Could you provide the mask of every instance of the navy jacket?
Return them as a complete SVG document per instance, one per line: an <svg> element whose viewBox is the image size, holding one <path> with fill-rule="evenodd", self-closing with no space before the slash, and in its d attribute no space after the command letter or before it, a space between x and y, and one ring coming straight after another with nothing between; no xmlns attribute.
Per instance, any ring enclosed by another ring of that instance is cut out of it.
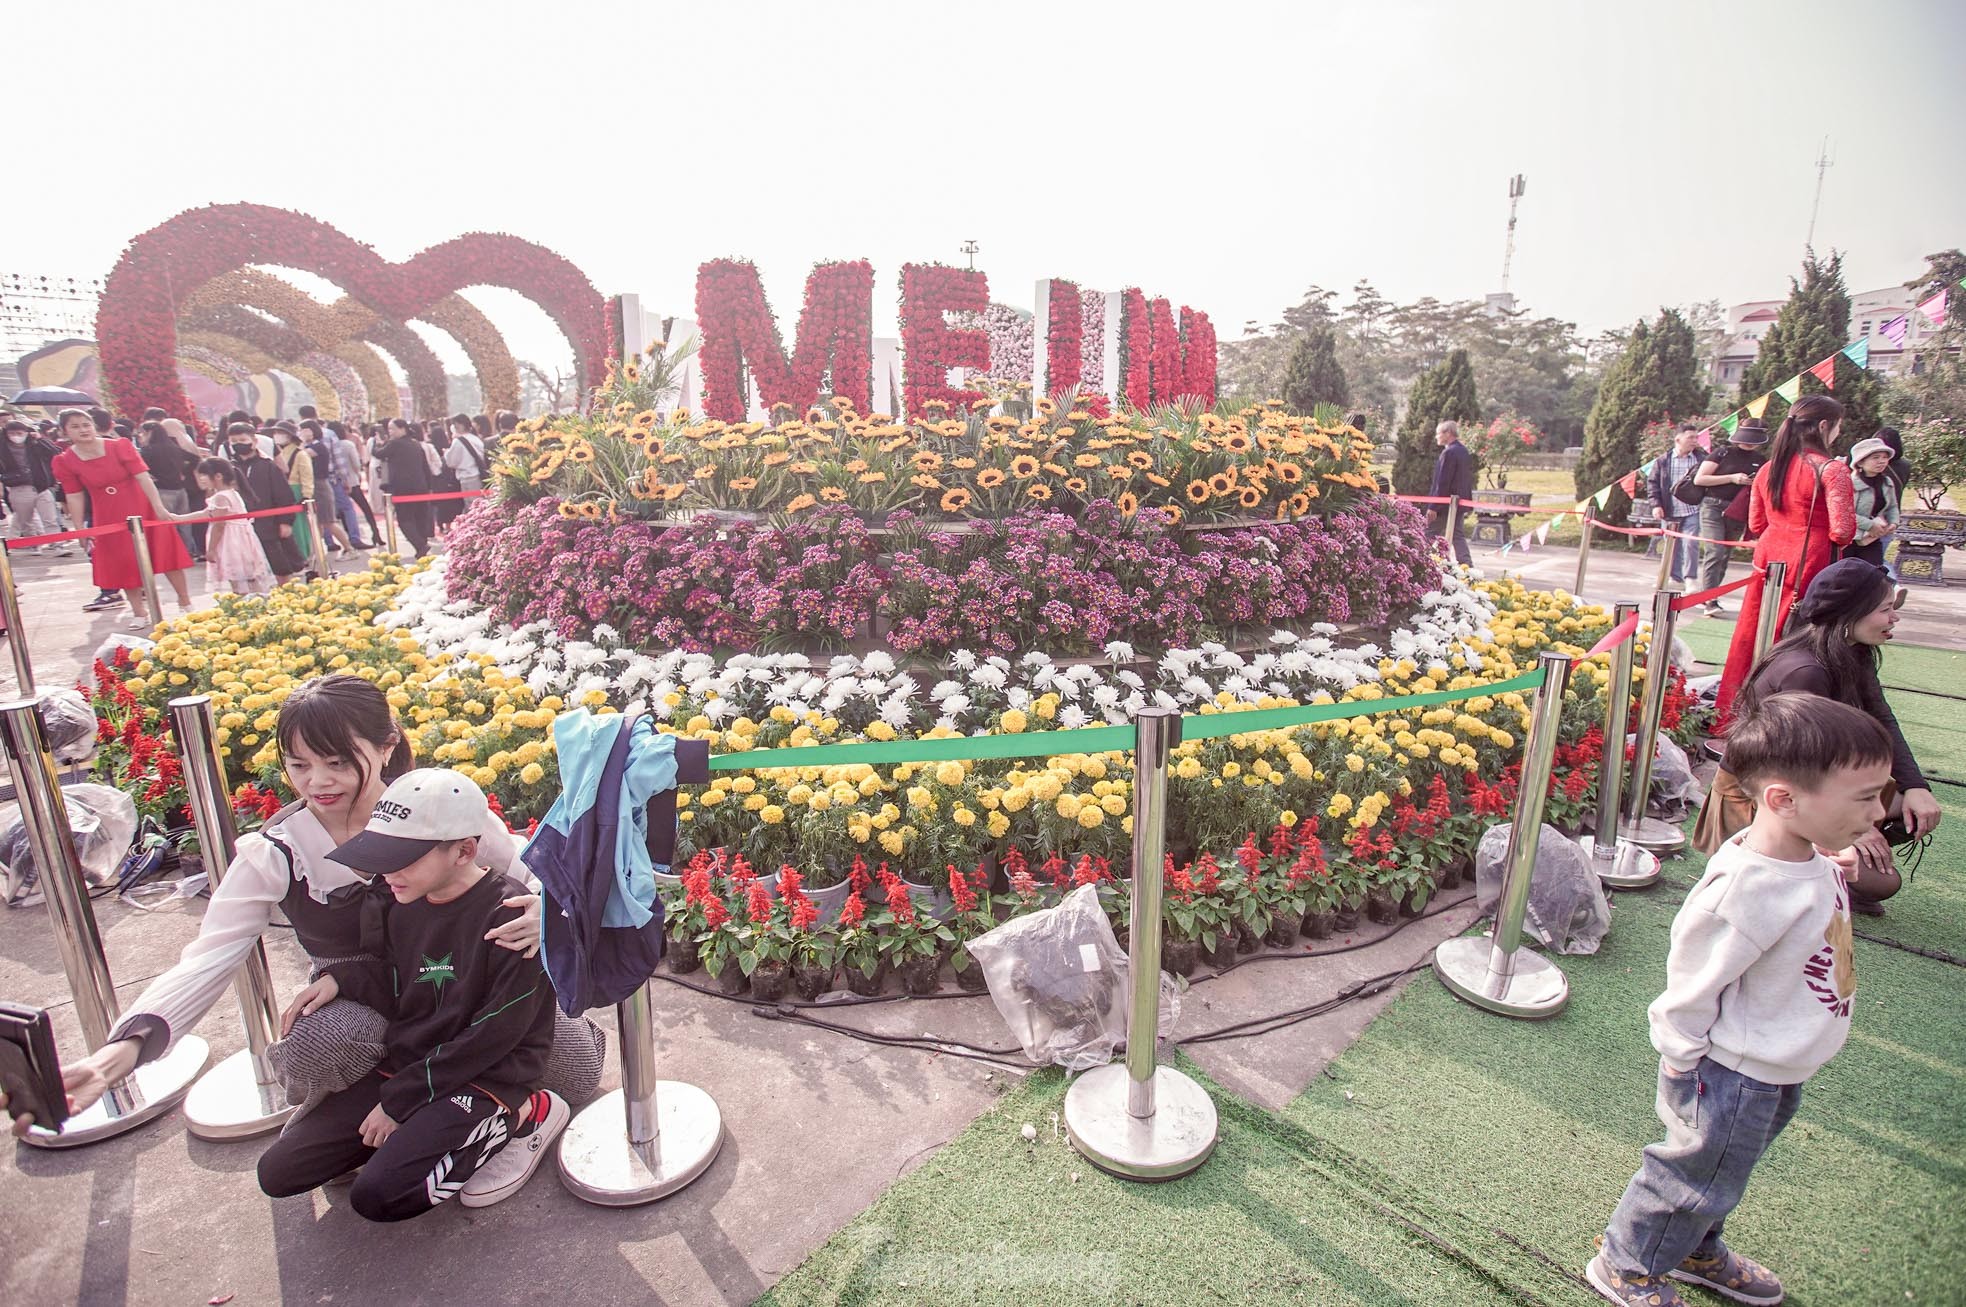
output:
<svg viewBox="0 0 1966 1307"><path fill-rule="evenodd" d="M565 834L543 821L521 857L540 882L546 926L543 935L543 960L562 1009L570 1016L628 998L652 975L662 953L664 921L659 898L644 905L651 915L639 926L614 926L605 921L618 881L617 850L621 824L634 822L637 814L623 814L623 787L636 734L632 717L622 721L590 804L574 818ZM674 788L657 792L647 804L648 830L646 845L655 863L666 865L672 858L677 830ZM703 741L674 740L678 783L700 783L708 779L708 744Z"/></svg>
<svg viewBox="0 0 1966 1307"><path fill-rule="evenodd" d="M1471 499L1475 489L1475 470L1473 456L1464 443L1457 441L1441 449L1438 455L1430 496ZM1429 505L1430 510L1445 515L1451 505Z"/></svg>

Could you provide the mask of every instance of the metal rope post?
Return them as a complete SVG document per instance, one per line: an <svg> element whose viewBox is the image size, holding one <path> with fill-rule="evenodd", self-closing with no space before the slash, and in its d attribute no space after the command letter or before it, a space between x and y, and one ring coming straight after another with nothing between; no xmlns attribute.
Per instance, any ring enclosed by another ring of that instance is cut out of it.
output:
<svg viewBox="0 0 1966 1307"><path fill-rule="evenodd" d="M394 509L394 497L384 492L382 495L389 553L392 561L400 561L400 550L396 515Z"/></svg>
<svg viewBox="0 0 1966 1307"><path fill-rule="evenodd" d="M1121 1178L1159 1181L1186 1175L1207 1160L1218 1138L1217 1110L1205 1089L1178 1070L1157 1065L1167 757L1180 741L1181 717L1175 709L1151 708L1137 714L1127 1048L1125 1060L1085 1072L1070 1086L1063 1113L1072 1144L1094 1165Z"/></svg>
<svg viewBox="0 0 1966 1307"><path fill-rule="evenodd" d="M1461 499L1457 496L1451 496L1447 512L1447 542L1448 558L1450 562L1458 560L1457 543L1460 529L1461 511Z"/></svg>
<svg viewBox="0 0 1966 1307"><path fill-rule="evenodd" d="M1580 841L1591 856L1591 867L1605 886L1635 890L1656 883L1661 872L1657 857L1618 836L1625 767L1625 744L1631 704L1631 687L1636 631L1635 625L1632 634L1612 648L1603 733L1595 834ZM1620 602L1614 607L1613 628L1636 619L1638 603Z"/></svg>
<svg viewBox="0 0 1966 1307"><path fill-rule="evenodd" d="M133 548L140 574L142 588L149 606L150 620L153 627L162 623L163 617L161 602L155 573L145 530L145 520L140 516L131 515L124 520L132 539Z"/></svg>
<svg viewBox="0 0 1966 1307"><path fill-rule="evenodd" d="M1670 679L1671 649L1676 622L1674 602L1679 596L1678 588L1669 586L1655 594L1651 635L1630 785L1625 798L1625 818L1620 830L1620 839L1663 857L1678 853L1685 846L1685 836L1677 826L1646 815L1657 737L1663 714L1665 692Z"/></svg>
<svg viewBox="0 0 1966 1307"><path fill-rule="evenodd" d="M247 1046L216 1065L193 1086L184 1105L190 1133L208 1139L246 1138L280 1128L294 1112L266 1054L267 1047L278 1037L279 1015L263 943L255 940L234 979ZM171 700L168 706L173 733L177 741L193 819L212 888L217 890L236 852L236 838L209 696L199 695Z"/></svg>
<svg viewBox="0 0 1966 1307"><path fill-rule="evenodd" d="M32 698L36 694L33 673L10 554L4 543L0 543L0 616L4 616L17 683L17 692L24 698Z"/></svg>
<svg viewBox="0 0 1966 1307"><path fill-rule="evenodd" d="M1588 566L1593 539L1594 505L1587 502L1581 516L1582 530L1575 580L1572 591L1577 598L1582 599L1587 576Z"/></svg>
<svg viewBox="0 0 1966 1307"><path fill-rule="evenodd" d="M18 700L0 706L0 730L20 809L83 1036L91 1052L105 1044L120 1011L90 899L84 869L75 847L66 804L36 701ZM167 1054L111 1088L98 1104L69 1118L59 1132L33 1127L25 1138L29 1144L49 1148L72 1147L120 1134L168 1110L181 1098L206 1061L208 1048L202 1039L186 1033Z"/></svg>
<svg viewBox="0 0 1966 1307"><path fill-rule="evenodd" d="M302 501L302 519L308 523L310 528L309 534L312 542L312 560L316 573L323 578L332 575L323 537L323 529L315 515L315 499L309 498Z"/></svg>
<svg viewBox="0 0 1966 1307"><path fill-rule="evenodd" d="M1680 542L1671 535L1664 533L1672 529L1667 526L1668 519L1662 509L1660 519L1660 527L1662 534L1657 537L1661 545L1661 555L1655 590L1664 590L1671 582L1671 565L1675 557Z"/></svg>
<svg viewBox="0 0 1966 1307"><path fill-rule="evenodd" d="M564 1185L577 1197L597 1205L623 1207L658 1200L685 1187L708 1168L720 1150L723 1137L720 1109L708 1093L693 1084L657 1078L650 984L646 982L616 1006L621 1059L622 1087L599 1097L577 1114L565 1132L558 1161Z"/></svg>
<svg viewBox="0 0 1966 1307"><path fill-rule="evenodd" d="M1568 1003L1567 977L1547 959L1522 946L1522 923L1534 874L1552 764L1560 730L1564 691L1571 664L1567 655L1545 651L1539 661L1545 677L1537 695L1525 744L1520 784L1492 937L1461 937L1443 942L1433 953L1433 969L1446 988L1469 1003L1503 1015L1531 1019L1555 1016Z"/></svg>
<svg viewBox="0 0 1966 1307"><path fill-rule="evenodd" d="M1752 666L1760 663L1775 641L1782 594L1785 588L1788 565L1785 561L1776 560L1768 563L1757 627Z"/></svg>

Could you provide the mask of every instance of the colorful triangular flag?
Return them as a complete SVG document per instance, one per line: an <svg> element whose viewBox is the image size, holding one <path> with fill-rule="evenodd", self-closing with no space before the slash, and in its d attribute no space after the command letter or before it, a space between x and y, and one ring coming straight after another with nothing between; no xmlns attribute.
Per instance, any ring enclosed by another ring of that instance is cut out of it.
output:
<svg viewBox="0 0 1966 1307"><path fill-rule="evenodd" d="M1910 324L1909 315L1900 315L1883 325L1879 333L1892 343L1894 348L1902 350L1906 340Z"/></svg>
<svg viewBox="0 0 1966 1307"><path fill-rule="evenodd" d="M1548 536L1552 527L1557 519L1552 519L1552 521L1544 523L1536 529L1535 536L1539 544L1547 543Z"/></svg>
<svg viewBox="0 0 1966 1307"><path fill-rule="evenodd" d="M1783 399L1786 403L1793 404L1799 398L1801 378L1799 374L1776 387L1772 393Z"/></svg>
<svg viewBox="0 0 1966 1307"><path fill-rule="evenodd" d="M1637 479L1638 475L1637 471L1633 471L1620 480L1618 484L1627 497L1635 497Z"/></svg>
<svg viewBox="0 0 1966 1307"><path fill-rule="evenodd" d="M1941 328L1945 325L1948 303L1948 290L1942 288L1938 293L1916 307L1929 319L1935 329Z"/></svg>
<svg viewBox="0 0 1966 1307"><path fill-rule="evenodd" d="M1763 416L1768 406L1771 396L1765 393L1746 405L1745 408L1749 416L1758 420Z"/></svg>
<svg viewBox="0 0 1966 1307"><path fill-rule="evenodd" d="M1841 353L1859 368L1867 368L1868 362L1869 339L1865 338L1845 347Z"/></svg>
<svg viewBox="0 0 1966 1307"><path fill-rule="evenodd" d="M1837 355L1831 355L1809 369L1810 374L1816 376L1827 388L1834 389L1835 381L1835 371L1834 362Z"/></svg>
<svg viewBox="0 0 1966 1307"><path fill-rule="evenodd" d="M1731 436L1737 428L1739 423L1739 413L1737 411L1727 415L1717 424L1717 428L1723 435Z"/></svg>
<svg viewBox="0 0 1966 1307"><path fill-rule="evenodd" d="M1608 485L1604 487L1593 497L1595 505L1600 508L1604 507L1608 501L1613 486Z"/></svg>

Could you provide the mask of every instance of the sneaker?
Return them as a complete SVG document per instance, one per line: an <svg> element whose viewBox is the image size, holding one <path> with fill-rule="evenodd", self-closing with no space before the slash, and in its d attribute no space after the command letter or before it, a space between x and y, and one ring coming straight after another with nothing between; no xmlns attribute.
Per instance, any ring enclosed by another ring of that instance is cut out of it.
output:
<svg viewBox="0 0 1966 1307"><path fill-rule="evenodd" d="M527 1120L499 1151L474 1173L459 1194L459 1202L466 1207L478 1208L491 1206L512 1196L524 1185L548 1154L553 1143L571 1120L571 1109L561 1097L548 1091L536 1091L528 1101Z"/></svg>
<svg viewBox="0 0 1966 1307"><path fill-rule="evenodd" d="M1783 1301L1784 1289L1779 1279L1759 1264L1734 1252L1722 1243L1718 1256L1707 1259L1690 1256L1668 1274L1669 1278L1706 1288L1736 1302L1761 1307L1770 1307Z"/></svg>
<svg viewBox="0 0 1966 1307"><path fill-rule="evenodd" d="M1626 1276L1608 1266L1599 1252L1585 1268L1585 1277L1591 1286L1608 1301L1633 1307L1684 1307L1684 1300L1666 1278L1651 1276Z"/></svg>
<svg viewBox="0 0 1966 1307"><path fill-rule="evenodd" d="M118 606L124 602L121 595L102 592L82 606L84 612L95 612Z"/></svg>

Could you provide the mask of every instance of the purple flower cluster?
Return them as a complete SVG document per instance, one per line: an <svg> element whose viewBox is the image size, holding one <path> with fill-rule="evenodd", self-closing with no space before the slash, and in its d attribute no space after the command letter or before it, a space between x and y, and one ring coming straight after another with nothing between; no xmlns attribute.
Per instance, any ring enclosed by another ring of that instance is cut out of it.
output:
<svg viewBox="0 0 1966 1307"><path fill-rule="evenodd" d="M1095 503L1081 519L1042 510L949 532L897 511L881 538L848 509L826 509L782 527L702 520L676 525L632 521L612 524L566 519L551 499L515 511L487 502L457 520L449 541L448 596L489 609L512 625L547 620L566 638L579 638L605 622L633 647L691 649L838 648L874 629L895 652L939 655L958 646L999 651L1090 652L1117 638L1144 647L1181 646L1306 620L1381 626L1418 602L1437 574L1417 512L1391 500L1369 499L1326 518L1202 533L1121 519L1110 503Z"/></svg>

